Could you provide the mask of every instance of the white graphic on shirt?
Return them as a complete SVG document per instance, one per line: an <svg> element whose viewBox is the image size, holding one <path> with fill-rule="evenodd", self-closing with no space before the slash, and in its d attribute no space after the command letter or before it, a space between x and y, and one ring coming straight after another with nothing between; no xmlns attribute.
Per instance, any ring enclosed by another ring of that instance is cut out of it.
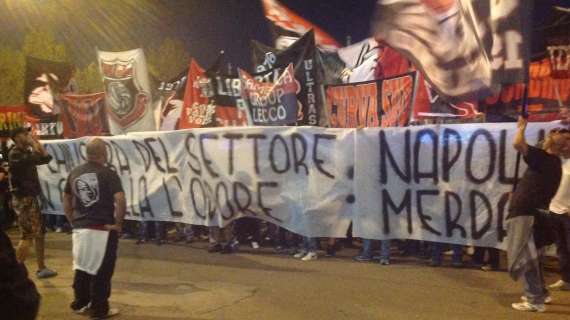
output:
<svg viewBox="0 0 570 320"><path fill-rule="evenodd" d="M74 194L81 202L84 207L89 207L98 202L99 198L99 186L97 177L97 173L85 173L76 178L73 183L73 188Z"/></svg>

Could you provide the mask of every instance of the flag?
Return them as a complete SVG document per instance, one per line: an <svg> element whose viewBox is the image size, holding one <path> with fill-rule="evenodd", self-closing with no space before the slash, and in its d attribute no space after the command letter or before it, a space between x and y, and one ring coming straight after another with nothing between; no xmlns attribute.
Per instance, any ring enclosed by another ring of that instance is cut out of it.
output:
<svg viewBox="0 0 570 320"><path fill-rule="evenodd" d="M28 112L28 107L25 105L18 105L12 106L0 106L0 138L9 138L11 131L17 128L26 126L26 119Z"/></svg>
<svg viewBox="0 0 570 320"><path fill-rule="evenodd" d="M205 72L194 59L191 59L186 82L182 112L180 117L179 128L184 129L192 128L209 127L214 127L215 105L210 103L209 98L210 97L214 96L214 90L210 82L205 76Z"/></svg>
<svg viewBox="0 0 570 320"><path fill-rule="evenodd" d="M77 138L85 136L94 136L109 135L110 133L107 116L105 109L105 92L89 94L80 95L66 94L61 96L63 130L65 138Z"/></svg>
<svg viewBox="0 0 570 320"><path fill-rule="evenodd" d="M415 122L419 121L425 118L443 117L448 118L472 118L481 115L478 109L477 100L460 100L452 102L445 98L440 96L425 79L422 73L417 71L417 82L418 84L410 121ZM376 67L375 74L376 78L383 78L392 77L407 72L417 70L413 64L399 52L384 44L380 45L378 62Z"/></svg>
<svg viewBox="0 0 570 320"><path fill-rule="evenodd" d="M293 43L310 30L314 31L317 46L327 50L334 50L341 47L335 39L320 28L303 18L291 10L284 6L276 0L262 0L263 7L265 16L274 26L273 30L276 37L275 47L279 49L284 49Z"/></svg>
<svg viewBox="0 0 570 320"><path fill-rule="evenodd" d="M24 100L29 109L29 116L34 119L36 126L35 130L41 139L55 139L63 137L63 128L60 117L61 112L60 93L67 85L70 79L72 71L72 65L62 62L57 62L30 57L26 57L26 68L24 90Z"/></svg>
<svg viewBox="0 0 570 320"><path fill-rule="evenodd" d="M389 78L363 82L326 86L327 108L331 127L346 128L380 127L404 126L409 123L416 90L416 72L411 72Z"/></svg>
<svg viewBox="0 0 570 320"><path fill-rule="evenodd" d="M212 95L208 97L209 103L215 105L215 126L220 127L247 126L251 121L248 117L249 114L246 100L243 98L241 82L239 74L227 72L223 66L224 57L224 53L222 52L215 63L205 71L205 81L211 86Z"/></svg>
<svg viewBox="0 0 570 320"><path fill-rule="evenodd" d="M296 122L299 109L296 94L299 89L299 83L295 80L293 65L289 64L278 78L272 83L258 81L246 72L240 69L239 73L241 81L242 91L243 98L247 101L253 125L264 126L292 125Z"/></svg>
<svg viewBox="0 0 570 320"><path fill-rule="evenodd" d="M529 71L530 79L528 85L528 98L527 102L530 121L549 121L562 119L567 111L568 106L570 106L570 78L558 79L553 76L550 58L547 57L542 60L531 62ZM524 84L515 84L503 87L499 94L488 97L480 102L484 107L488 121L501 121L505 119L515 121L520 113L523 98Z"/></svg>
<svg viewBox="0 0 570 320"><path fill-rule="evenodd" d="M547 51L549 59L551 66L552 77L559 79L565 79L570 78L570 37L566 36L567 37L556 37L549 39L549 43L547 47Z"/></svg>
<svg viewBox="0 0 570 320"><path fill-rule="evenodd" d="M379 0L373 27L374 36L406 56L419 68L435 90L443 97L459 100L485 94L490 94L492 89L497 89L501 84L523 82L527 80L528 58L528 14L530 10L530 0L512 0L506 1L484 0Z"/></svg>
<svg viewBox="0 0 570 320"><path fill-rule="evenodd" d="M288 48L284 50L280 50L266 46L256 41L252 41L252 58L256 73L256 76L267 82L274 82L288 65L292 63L295 71L295 77L300 83L301 88L297 94L297 98L302 106L300 117L297 122L297 125L323 125L326 121L326 116L324 112L323 68L321 59L315 46L314 32L310 31Z"/></svg>
<svg viewBox="0 0 570 320"><path fill-rule="evenodd" d="M184 92L186 88L186 84L188 75L188 68L187 68L173 78L167 81L160 81L157 90L160 97L160 115L161 121L160 130L163 131L174 130L178 129L178 124L183 107Z"/></svg>
<svg viewBox="0 0 570 320"><path fill-rule="evenodd" d="M144 53L142 49L135 49L129 51L113 52L98 51L99 68L103 78L105 94L106 111L108 115L111 134L115 135L138 131L155 131L158 129L157 108L159 107L153 100L149 75L147 67Z"/></svg>

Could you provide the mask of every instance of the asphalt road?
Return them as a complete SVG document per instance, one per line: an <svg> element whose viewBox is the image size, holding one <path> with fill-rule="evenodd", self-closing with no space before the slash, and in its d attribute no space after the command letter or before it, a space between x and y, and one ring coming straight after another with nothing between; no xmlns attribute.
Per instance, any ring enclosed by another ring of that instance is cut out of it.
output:
<svg viewBox="0 0 570 320"><path fill-rule="evenodd" d="M288 256L274 253L268 247L258 250L242 247L239 253L230 255L207 253L205 241L186 245L167 244L160 246L153 244L136 245L134 240L121 240L117 267L113 281L112 305L122 310L117 319L248 319L435 319L570 319L570 292L551 292L555 302L542 314L516 312L510 308L510 303L520 298L522 284L513 282L505 272L485 272L477 270L446 267L433 268L428 266L428 261L412 258L393 257L391 266L381 266L377 263L356 263L349 258L357 253L355 249L344 249L334 258L321 257L315 261L303 262ZM68 306L72 298L71 239L69 235L49 233L47 237L47 264L59 272L59 277L35 281L43 297L39 319L86 319L70 313ZM550 261L547 270L547 284L557 279L554 261ZM35 261L32 256L27 262L29 270L35 270Z"/></svg>

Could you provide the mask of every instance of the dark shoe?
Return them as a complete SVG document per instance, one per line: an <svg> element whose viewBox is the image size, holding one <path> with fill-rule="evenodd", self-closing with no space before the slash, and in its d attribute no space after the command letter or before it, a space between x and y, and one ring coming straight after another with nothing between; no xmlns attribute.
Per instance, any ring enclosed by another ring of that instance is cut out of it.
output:
<svg viewBox="0 0 570 320"><path fill-rule="evenodd" d="M463 263L464 262L459 262L455 261L457 262L452 262L452 267L457 268L462 268L464 266Z"/></svg>
<svg viewBox="0 0 570 320"><path fill-rule="evenodd" d="M230 254L234 253L234 250L231 245L227 245L223 247L220 252L222 254Z"/></svg>
<svg viewBox="0 0 570 320"><path fill-rule="evenodd" d="M336 254L336 250L332 247L327 247L325 255L327 257L334 257Z"/></svg>
<svg viewBox="0 0 570 320"><path fill-rule="evenodd" d="M439 267L443 264L441 262L435 261L431 261L430 264L431 267Z"/></svg>
<svg viewBox="0 0 570 320"><path fill-rule="evenodd" d="M208 252L211 253L219 252L222 251L222 246L219 244L215 244L215 245L208 248Z"/></svg>
<svg viewBox="0 0 570 320"><path fill-rule="evenodd" d="M106 319L110 318L119 314L119 309L115 308L109 308L109 309L106 314L102 314L92 313L92 315L90 317L91 320L95 320Z"/></svg>

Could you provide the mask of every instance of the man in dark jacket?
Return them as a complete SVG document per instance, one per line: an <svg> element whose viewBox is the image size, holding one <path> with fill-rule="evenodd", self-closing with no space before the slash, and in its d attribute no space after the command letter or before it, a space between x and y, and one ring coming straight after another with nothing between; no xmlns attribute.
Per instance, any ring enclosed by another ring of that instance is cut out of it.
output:
<svg viewBox="0 0 570 320"><path fill-rule="evenodd" d="M25 266L17 261L13 247L10 240L2 230L0 230L0 314L3 319L10 319L31 320L35 319L38 312L40 300L40 296L33 282L28 278L28 274Z"/></svg>
<svg viewBox="0 0 570 320"><path fill-rule="evenodd" d="M29 253L29 249L32 243L35 243L36 255L38 270L36 274L38 278L49 278L57 275L56 272L46 267L44 257L44 235L45 231L42 220L40 206L38 199L41 193L41 189L36 166L47 164L52 158L35 137L31 135L29 129L25 128L17 128L11 132L11 138L15 142L15 146L11 149L8 156L10 169L10 182L12 194L12 206L18 217L18 222L21 233L21 240L17 248L16 253L17 258L20 263L24 263Z"/></svg>

